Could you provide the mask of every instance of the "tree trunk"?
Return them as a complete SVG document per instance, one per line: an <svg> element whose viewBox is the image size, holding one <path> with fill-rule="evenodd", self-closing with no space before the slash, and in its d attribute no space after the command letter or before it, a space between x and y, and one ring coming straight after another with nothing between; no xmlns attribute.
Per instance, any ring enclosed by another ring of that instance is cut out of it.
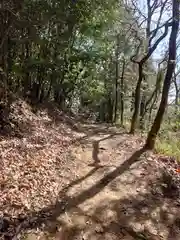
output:
<svg viewBox="0 0 180 240"><path fill-rule="evenodd" d="M13 90L14 90L14 84L13 80L11 76L12 71L13 61L12 50L13 46L12 42L8 36L7 43L8 47L7 60L7 82L9 86L10 89Z"/></svg>
<svg viewBox="0 0 180 240"><path fill-rule="evenodd" d="M123 61L122 70L121 79L120 94L120 104L121 110L120 108L121 112L121 126L123 126L124 122L124 79L125 65L125 58Z"/></svg>
<svg viewBox="0 0 180 240"><path fill-rule="evenodd" d="M135 97L135 107L131 123L131 128L130 133L134 134L136 127L137 122L139 113L140 99L140 95L141 85L143 78L143 67L144 65L151 56L158 46L161 41L167 36L169 27L169 23L167 22L164 26L164 31L162 35L152 44L152 42L157 36L162 16L162 13L167 3L167 1L165 1L161 4L161 8L159 14L159 16L156 27L152 32L151 29L152 17L154 13L154 11L150 3L152 1L148 0L147 1L147 5L148 15L146 21L147 19L146 34L146 39L147 43L146 54L140 61L135 60L134 57L136 57L139 52L142 43L141 39L138 39L140 42L135 55L131 57L131 61L138 64L139 68L139 78L136 86Z"/></svg>
<svg viewBox="0 0 180 240"><path fill-rule="evenodd" d="M143 78L143 64L139 64L138 67L139 67L138 71L139 69L139 76L138 81L136 87L135 94L135 98L134 111L131 122L131 126L130 133L133 134L134 134L135 131L138 118L139 111L140 105L140 97L141 89L141 85Z"/></svg>
<svg viewBox="0 0 180 240"><path fill-rule="evenodd" d="M131 98L132 96L131 101L131 107L130 111L132 112L134 108L134 105L135 93L136 92L132 91L132 95Z"/></svg>
<svg viewBox="0 0 180 240"><path fill-rule="evenodd" d="M114 113L114 122L118 121L117 120L117 116L118 102L118 63L116 63L116 73L115 88L115 98Z"/></svg>
<svg viewBox="0 0 180 240"><path fill-rule="evenodd" d="M53 74L53 72L50 77L50 80L48 90L46 96L46 100L49 100L50 99L51 89L52 91L53 77L54 77Z"/></svg>
<svg viewBox="0 0 180 240"><path fill-rule="evenodd" d="M117 35L117 40L116 55L116 69L115 84L115 98L114 113L114 122L118 121L117 120L117 116L118 104L118 88L119 72L119 35Z"/></svg>
<svg viewBox="0 0 180 240"><path fill-rule="evenodd" d="M141 117L144 119L146 114L149 109L150 113L149 115L150 117L149 119L151 119L151 117L152 110L154 106L154 105L157 101L158 96L160 93L161 88L161 84L163 80L163 74L162 70L159 69L158 72L156 80L156 83L155 88L150 97L146 102L144 108L144 112L143 112ZM150 103L151 105L149 108ZM152 105L151 103L152 101Z"/></svg>
<svg viewBox="0 0 180 240"><path fill-rule="evenodd" d="M180 92L178 85L175 73L174 75L174 79L175 93L175 106L176 110L178 110L179 100L179 90Z"/></svg>
<svg viewBox="0 0 180 240"><path fill-rule="evenodd" d="M171 33L169 41L169 56L167 70L166 75L164 80L163 89L160 105L155 119L151 129L148 135L148 136L145 147L148 149L153 149L154 147L156 138L160 128L167 105L168 99L168 95L171 83L171 79L174 71L175 66L176 54L176 42L179 26L179 9L180 1L178 0L173 0L173 11L172 9L173 15L172 26Z"/></svg>
<svg viewBox="0 0 180 240"><path fill-rule="evenodd" d="M106 121L109 123L113 123L113 102L110 95L109 97L108 95L107 106L107 114Z"/></svg>
<svg viewBox="0 0 180 240"><path fill-rule="evenodd" d="M24 90L25 96L26 94L29 90L31 87L31 83L30 72L27 66L28 66L28 62L30 57L30 47L31 47L29 42L27 41L25 45L25 61L26 67L25 65L25 70L24 85L23 83L24 87ZM29 35L29 31L28 29L28 33Z"/></svg>
<svg viewBox="0 0 180 240"><path fill-rule="evenodd" d="M157 105L158 99L158 94L156 91L154 98L154 99L149 109L149 123L151 123L152 116L152 112L155 105L156 103Z"/></svg>
<svg viewBox="0 0 180 240"><path fill-rule="evenodd" d="M140 129L143 130L144 129L145 121L144 123L145 117L145 109L146 101L146 97L143 93L142 99L141 97L140 110Z"/></svg>

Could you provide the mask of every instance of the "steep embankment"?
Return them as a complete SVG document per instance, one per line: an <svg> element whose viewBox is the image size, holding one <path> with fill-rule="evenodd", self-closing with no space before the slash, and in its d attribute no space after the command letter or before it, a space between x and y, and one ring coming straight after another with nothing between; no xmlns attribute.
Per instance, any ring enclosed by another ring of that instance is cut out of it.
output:
<svg viewBox="0 0 180 240"><path fill-rule="evenodd" d="M72 129L73 120L64 114L56 108L50 108L39 109L35 114L30 106L22 100L16 99L11 105L11 106L6 117L8 120L2 135L1 134L0 149L1 162L0 187L0 210L1 216L5 218L5 220L12 221L15 219L21 218L29 212L41 209L54 201L62 187L62 179L66 183L71 176L71 172L70 169L73 164L73 161L67 157L68 148L78 136ZM67 180L64 179L63 172L65 171L66 173ZM71 121L71 126L65 123L65 122ZM4 231L2 223L0 227Z"/></svg>

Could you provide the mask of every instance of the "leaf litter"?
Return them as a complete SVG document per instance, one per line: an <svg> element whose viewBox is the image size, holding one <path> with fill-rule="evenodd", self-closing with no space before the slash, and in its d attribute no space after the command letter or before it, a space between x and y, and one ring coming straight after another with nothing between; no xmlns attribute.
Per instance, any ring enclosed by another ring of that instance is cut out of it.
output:
<svg viewBox="0 0 180 240"><path fill-rule="evenodd" d="M64 114L56 108L56 114L61 116L61 121L56 122L56 119L49 115L46 109L40 110L34 114L29 105L19 99L12 106L11 117L13 120L11 123L15 130L22 123L24 132L17 137L16 134L3 137L1 137L0 146L1 165L0 166L1 173L0 178L0 220L5 219L0 222L0 229L2 233L8 230L10 238L12 240L16 230L7 223L25 218L30 212L36 212L56 203L60 191L73 181L77 179L87 172L90 167L86 167L92 163L91 149L89 150L89 145L81 143L81 146L75 145L72 152L72 146L79 138L84 137L84 133L79 133L66 124L67 117L63 120ZM131 185L134 189L136 193L141 193L142 187L138 185L138 178L142 179L147 178L146 183L146 189L153 188L153 194L157 195L164 199L168 195L163 195L162 189L157 189L153 187L159 176L159 172L165 173L164 178L166 188L170 181L172 186L179 186L179 175L176 170L180 166L174 159L151 153L145 153L143 156L143 162L140 163L144 170L139 173L136 169L136 181L133 180L133 167L131 173L121 177L121 180L125 179L125 183L128 187L128 182L132 177L133 184L137 184L137 187ZM113 145L118 139L103 141L103 145L98 148L102 150L103 154L99 153L101 160L103 160L104 167L99 168L102 177L111 169L119 165L119 159L125 159L127 155L143 146L144 140L138 136L130 137L126 134L120 136L121 141L118 147ZM85 183L87 186L99 178L96 174L91 181ZM81 186L75 189L74 194L82 190L84 187L81 183ZM112 187L117 191L116 183L112 182ZM148 173L153 171L153 175ZM19 222L19 231L21 226ZM129 152L130 146L132 150ZM168 192L172 190L168 188ZM178 192L176 187L175 192Z"/></svg>
<svg viewBox="0 0 180 240"><path fill-rule="evenodd" d="M0 217L9 216L13 219L23 216L32 211L37 211L50 204L54 203L63 184L67 184L73 176L69 169L73 169L73 161L68 156L69 147L76 138L75 132L72 131L65 123L59 122L58 124L50 118L45 110L34 114L29 105L20 100L13 104L13 110L11 118L13 118L13 124L16 120L17 124L24 122L27 128L30 121L31 127L30 133L25 132L21 138L13 137L15 136L2 137L0 143L0 152L1 162L0 169L1 173L0 178ZM66 175L64 179L64 171Z"/></svg>

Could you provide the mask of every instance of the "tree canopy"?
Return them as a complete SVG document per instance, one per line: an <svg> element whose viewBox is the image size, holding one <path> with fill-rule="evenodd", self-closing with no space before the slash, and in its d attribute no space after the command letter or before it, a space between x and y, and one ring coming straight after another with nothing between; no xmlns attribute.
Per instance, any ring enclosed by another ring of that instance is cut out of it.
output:
<svg viewBox="0 0 180 240"><path fill-rule="evenodd" d="M172 38L170 38L169 48L163 46L164 52L160 53L160 49L162 45L167 43L170 30L174 33L173 24L175 14L173 6L178 3L165 0L145 1L143 6L139 0L125 1L120 0L102 1L94 1L74 0L64 1L48 0L20 1L6 0L1 3L0 13L2 25L0 41L0 70L2 93L1 99L10 91L23 97L33 104L43 103L49 101L55 102L61 109L78 112L89 112L96 121L116 123L120 122L122 126L127 123L131 125L130 132L134 133L137 128L148 130L159 106L163 89L163 82L170 62L175 65L175 54L170 61ZM171 75L170 86L172 90L174 101L173 105L175 122L179 121L179 70L178 57L175 68ZM166 93L166 99L169 95L169 89Z"/></svg>

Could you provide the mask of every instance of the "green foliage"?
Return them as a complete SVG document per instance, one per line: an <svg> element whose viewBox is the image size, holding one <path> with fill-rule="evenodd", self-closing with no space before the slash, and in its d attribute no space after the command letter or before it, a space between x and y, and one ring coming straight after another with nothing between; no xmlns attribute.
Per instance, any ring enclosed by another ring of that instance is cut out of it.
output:
<svg viewBox="0 0 180 240"><path fill-rule="evenodd" d="M156 145L156 151L165 155L172 156L174 156L179 162L180 160L180 140L179 142L180 136L180 122L179 115L176 108L170 106L167 111L167 115L166 115L163 123L161 129Z"/></svg>
<svg viewBox="0 0 180 240"><path fill-rule="evenodd" d="M31 1L25 0L22 5L15 4L15 1L8 0L9 7L15 14L12 27L10 26L11 31L6 32L8 26L1 30L1 38L7 34L7 38L4 39L4 44L1 52L3 53L1 70L2 82L6 83L11 90L31 100L36 103L49 100L54 101L62 108L66 109L76 105L76 113L85 107L104 121L113 122L116 114L118 123L120 114L124 119L124 125L129 124L134 107L134 93L138 76L138 66L131 61L131 57L136 51L139 41L137 35L141 38L143 43L138 54L140 59L147 44L144 29L144 25L138 26L135 12L130 4L126 4L122 1L114 0L109 1L81 0L76 1L70 0L50 0L37 0ZM140 111L145 130L152 124L152 120L155 116L160 99L166 64L163 64L163 68L157 68L152 56L145 64L143 68L143 80L141 88L141 107ZM179 113L170 112L170 116L174 119L170 125L167 118L165 122L167 126L163 126L164 132L179 132Z"/></svg>
<svg viewBox="0 0 180 240"><path fill-rule="evenodd" d="M178 138L174 138L173 134L171 133L172 134L171 139L169 139L161 138L157 139L156 148L156 152L169 156L174 156L179 162L180 160L180 142Z"/></svg>

